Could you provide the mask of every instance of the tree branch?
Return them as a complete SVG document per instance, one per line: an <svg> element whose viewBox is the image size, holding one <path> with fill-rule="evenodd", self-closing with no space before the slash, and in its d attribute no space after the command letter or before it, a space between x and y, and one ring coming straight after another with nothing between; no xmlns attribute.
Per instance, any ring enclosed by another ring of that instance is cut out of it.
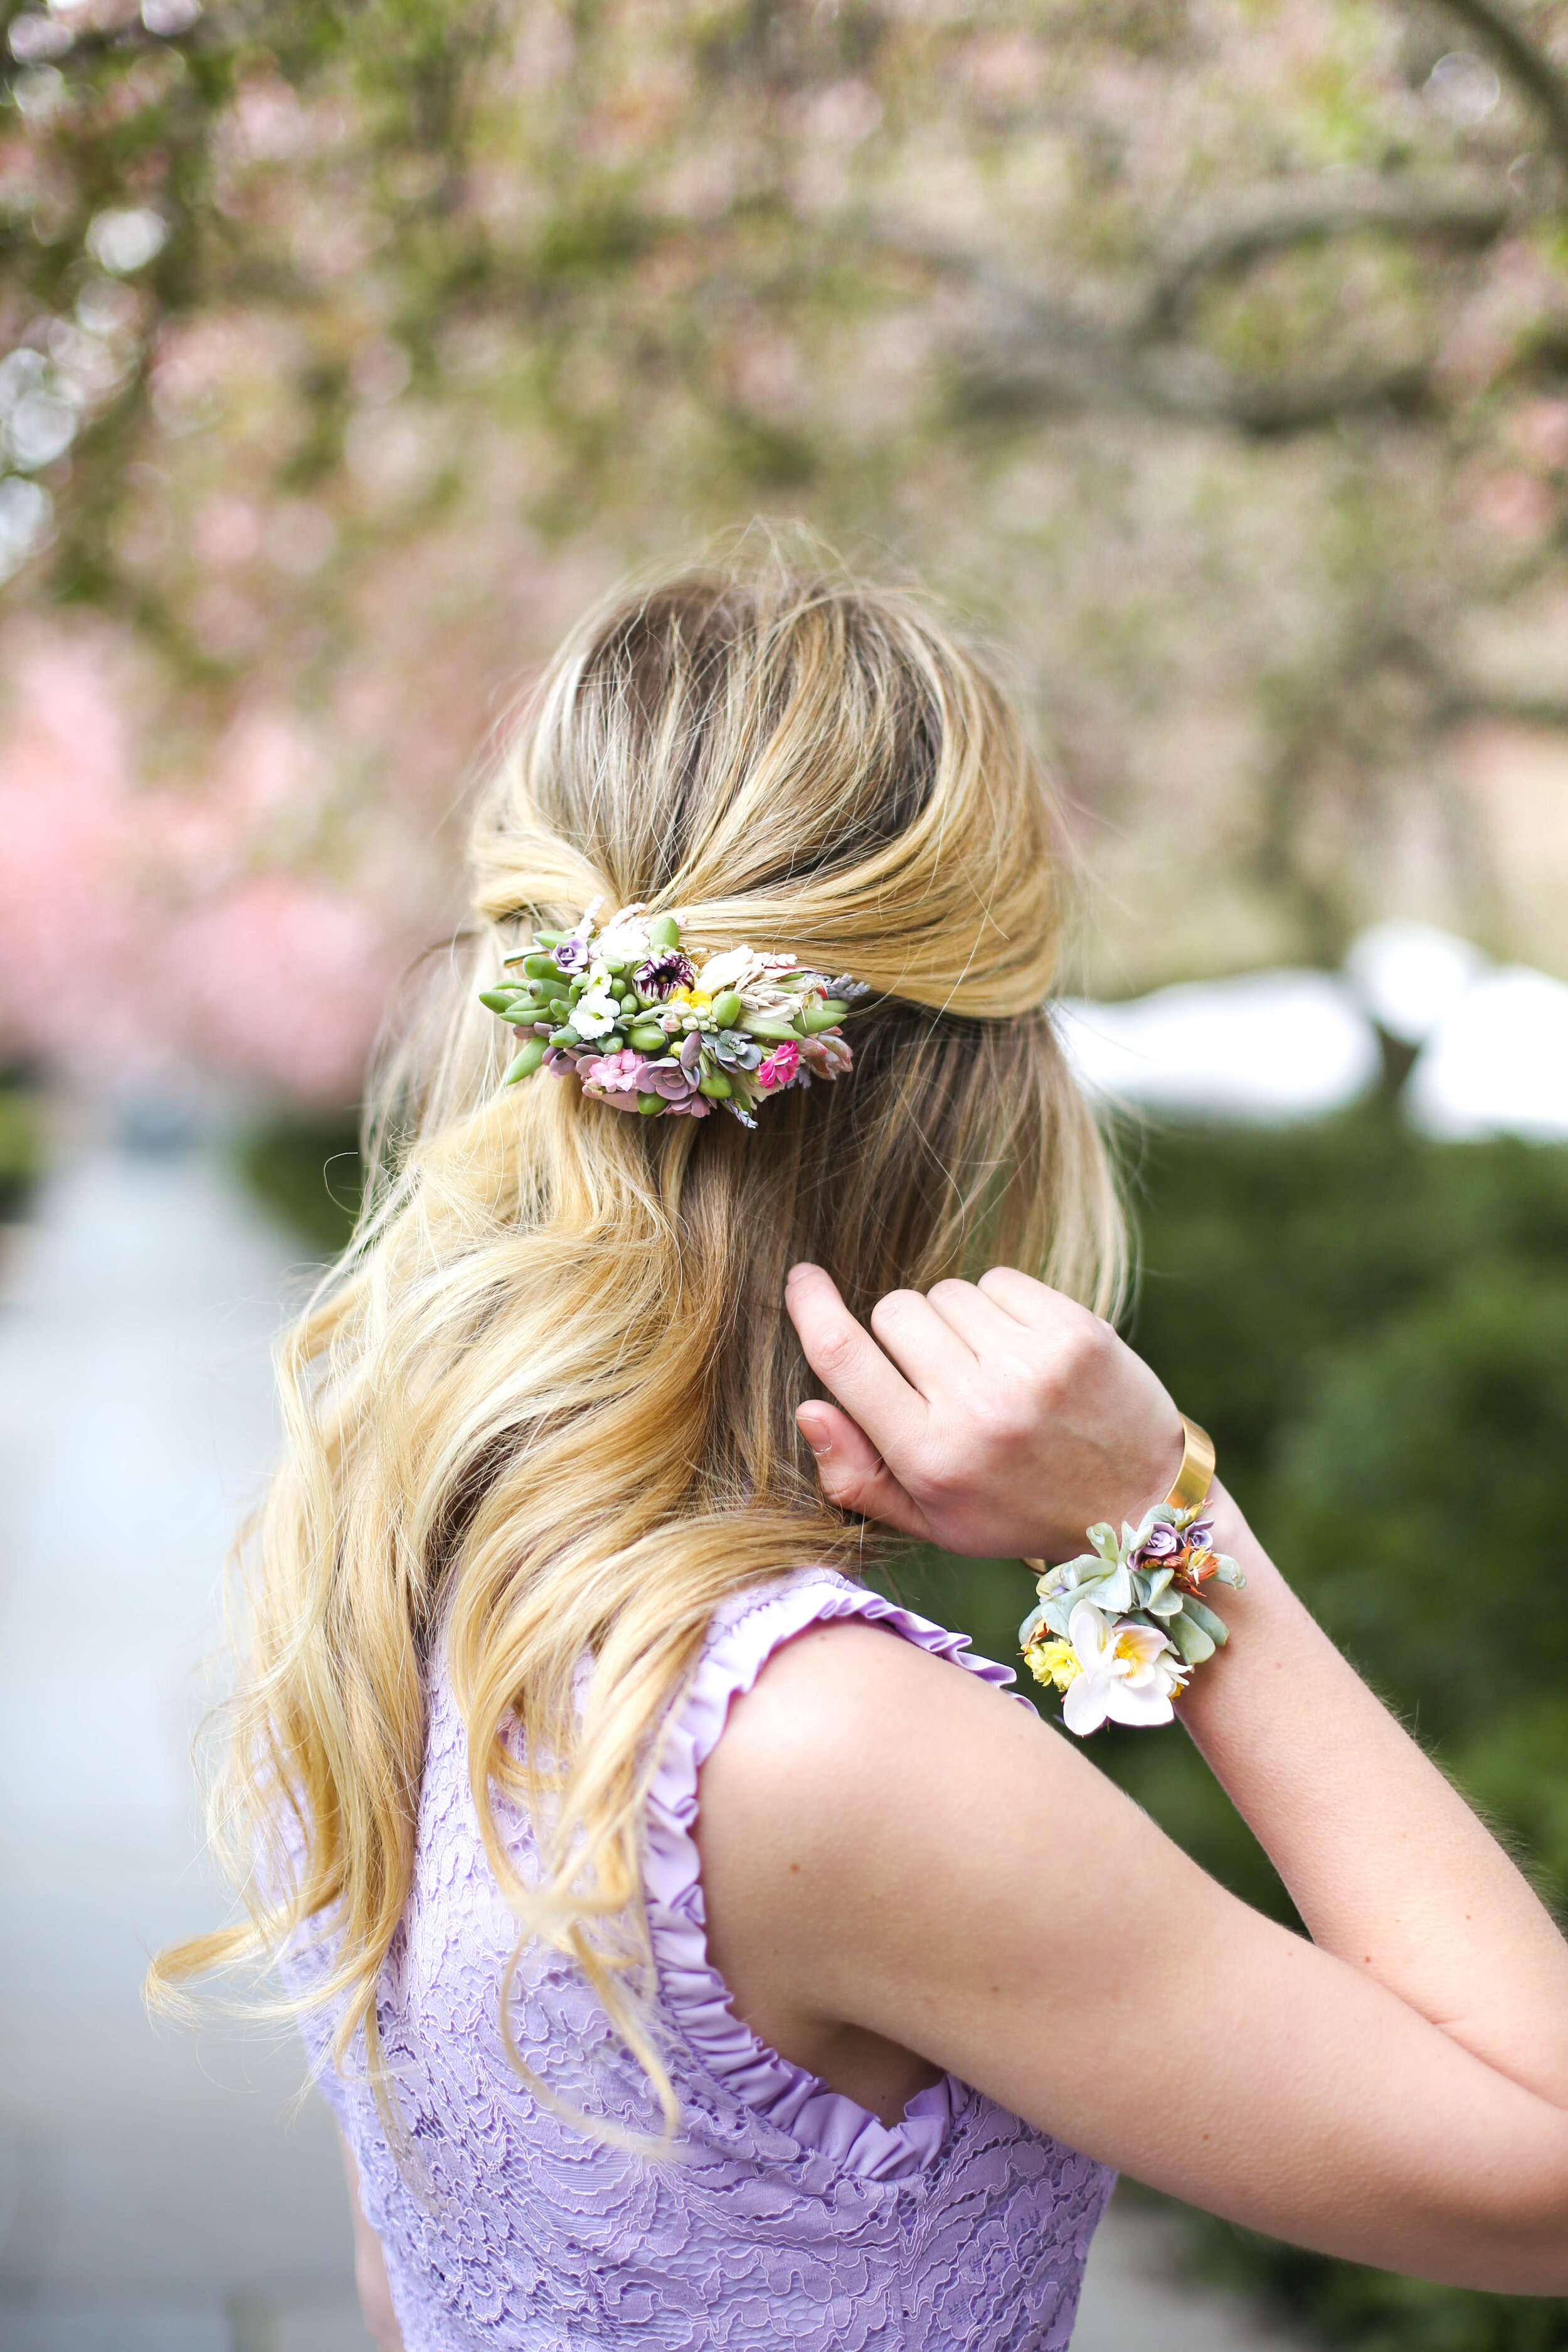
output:
<svg viewBox="0 0 1568 2352"><path fill-rule="evenodd" d="M1446 694L1440 707L1440 718L1450 724L1477 719L1502 720L1520 725L1568 731L1568 697L1513 695L1461 688Z"/></svg>
<svg viewBox="0 0 1568 2352"><path fill-rule="evenodd" d="M1518 85L1531 97L1548 119L1552 144L1563 160L1568 163L1568 79L1525 29L1503 0L1440 0L1446 11L1479 36L1492 50Z"/></svg>
<svg viewBox="0 0 1568 2352"><path fill-rule="evenodd" d="M1480 244L1495 238L1520 209L1519 200L1507 183L1464 174L1410 174L1394 177L1282 183L1244 194L1226 205L1192 215L1173 239L1149 294L1138 331L1150 339L1174 333L1199 280L1241 269L1268 252L1373 229L1407 236L1433 232Z"/></svg>

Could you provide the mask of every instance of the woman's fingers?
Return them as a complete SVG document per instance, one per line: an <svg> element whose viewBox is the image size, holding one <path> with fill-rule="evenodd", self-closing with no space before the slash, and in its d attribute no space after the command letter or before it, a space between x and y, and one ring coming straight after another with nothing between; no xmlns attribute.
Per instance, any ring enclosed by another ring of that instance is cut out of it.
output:
<svg viewBox="0 0 1568 2352"><path fill-rule="evenodd" d="M870 1323L876 1341L928 1403L977 1373L976 1354L958 1328L936 1310L935 1302L912 1290L899 1290L882 1297L872 1309Z"/></svg>
<svg viewBox="0 0 1568 2352"><path fill-rule="evenodd" d="M977 1286L982 1296L1013 1319L1037 1332L1056 1333L1098 1323L1100 1319L1078 1302L1017 1269L997 1265L984 1272Z"/></svg>
<svg viewBox="0 0 1568 2352"><path fill-rule="evenodd" d="M837 1406L814 1400L802 1404L795 1419L814 1454L825 1497L837 1508L878 1520L921 1541L929 1538L931 1531L924 1514L895 1477L856 1423Z"/></svg>
<svg viewBox="0 0 1568 2352"><path fill-rule="evenodd" d="M1018 1320L975 1285L954 1278L937 1283L929 1295L929 1305L962 1340L977 1363L1014 1353L1021 1336Z"/></svg>
<svg viewBox="0 0 1568 2352"><path fill-rule="evenodd" d="M822 1268L804 1264L792 1268L785 1286L785 1302L808 1363L886 1460L911 1459L924 1437L928 1415L925 1401L904 1379L871 1337L849 1313L832 1280Z"/></svg>

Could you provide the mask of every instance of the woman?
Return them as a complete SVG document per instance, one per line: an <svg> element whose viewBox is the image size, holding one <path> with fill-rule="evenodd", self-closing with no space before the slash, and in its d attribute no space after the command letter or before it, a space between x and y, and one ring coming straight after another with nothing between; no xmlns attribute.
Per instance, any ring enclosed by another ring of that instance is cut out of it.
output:
<svg viewBox="0 0 1568 2352"><path fill-rule="evenodd" d="M1568 2293L1568 1951L1502 1851L1311 1622L1217 1486L1212 1540L1241 1563L1226 1648L1193 1673L1156 1633L1167 1696L1281 1872L1313 1939L1291 1936L1221 1891L962 1643L870 1593L855 1574L879 1529L977 1555L1065 1556L1168 1494L1186 1457L1175 1403L1111 1330L1120 1229L1100 1148L1044 1009L1059 944L1061 843L1038 763L986 666L912 602L774 567L679 579L595 616L563 649L479 811L472 847L479 932L448 1021L414 1058L413 1139L282 1362L289 1446L261 1526L226 1801L254 1925L172 1956L167 1975L276 1950L361 2186L361 2277L379 2338L420 2352L485 2347L1061 2347L1069 2338L1085 2251L1117 2168L1240 2221L1340 2254L1483 2288Z"/></svg>

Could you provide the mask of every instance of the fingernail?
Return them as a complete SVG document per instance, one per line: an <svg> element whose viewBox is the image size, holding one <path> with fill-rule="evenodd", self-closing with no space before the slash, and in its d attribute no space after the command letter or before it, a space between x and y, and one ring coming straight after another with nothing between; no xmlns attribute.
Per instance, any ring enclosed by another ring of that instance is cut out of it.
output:
<svg viewBox="0 0 1568 2352"><path fill-rule="evenodd" d="M825 1433L814 1435L812 1427L797 1413L797 1426L814 1455L820 1460L831 1452L831 1436Z"/></svg>
<svg viewBox="0 0 1568 2352"><path fill-rule="evenodd" d="M814 1270L809 1262L803 1261L795 1264L791 1266L786 1276L786 1288L796 1281L798 1277L810 1271Z"/></svg>

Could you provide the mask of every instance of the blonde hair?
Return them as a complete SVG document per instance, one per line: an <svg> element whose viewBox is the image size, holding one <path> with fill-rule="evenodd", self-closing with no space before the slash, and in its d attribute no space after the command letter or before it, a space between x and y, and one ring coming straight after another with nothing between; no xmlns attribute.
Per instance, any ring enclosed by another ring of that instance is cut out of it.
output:
<svg viewBox="0 0 1568 2352"><path fill-rule="evenodd" d="M639 1815L664 1717L724 1596L809 1559L854 1567L868 1534L823 1504L793 1412L813 1386L782 1303L786 1268L800 1257L825 1265L860 1318L885 1291L1009 1261L1110 1312L1119 1292L1122 1231L1104 1152L1045 1009L1062 940L1063 842L1051 793L1016 712L986 665L916 601L773 558L680 576L592 614L559 653L479 806L470 844L478 927L454 962L451 1011L384 1079L375 1124L406 1131L353 1243L279 1351L287 1449L258 1525L258 1571L241 1590L240 1671L217 1809L248 1918L161 1958L155 1996L216 1965L265 1955L310 1922L331 1950L316 1998L339 2001L337 2063L362 2030L379 2080L374 1986L411 1885L432 1645L445 1640L486 1851L521 1929L575 1958L673 2114L647 2017L647 1947L639 1894ZM476 999L531 927L566 929L593 898L673 910L700 944L786 947L877 992L852 1018L853 1075L773 1100L753 1134L729 1118L627 1118L542 1074L503 1090L510 1036ZM532 1802L542 1841L538 1879L523 1886L497 1820L497 1792Z"/></svg>

